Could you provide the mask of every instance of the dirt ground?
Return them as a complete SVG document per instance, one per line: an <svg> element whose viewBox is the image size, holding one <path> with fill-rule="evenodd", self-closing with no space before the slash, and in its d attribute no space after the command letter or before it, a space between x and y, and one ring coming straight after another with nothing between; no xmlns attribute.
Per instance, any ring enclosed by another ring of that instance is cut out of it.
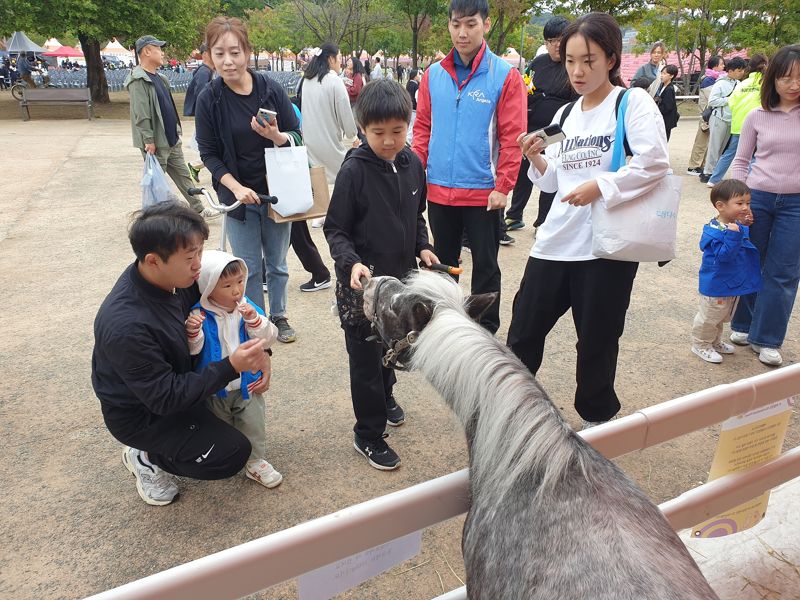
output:
<svg viewBox="0 0 800 600"><path fill-rule="evenodd" d="M352 448L352 416L343 335L329 309L333 290L303 295L297 287L308 279L294 255L290 253L289 319L298 331L298 342L275 349L273 386L267 397L269 459L285 476L283 485L270 491L241 476L218 482L183 481L180 500L161 509L144 505L120 459L120 445L106 432L90 381L92 323L98 306L132 256L125 234L130 215L140 203L141 156L131 145L126 104L98 107L98 119L90 123L74 108L36 107L31 122L22 123L7 91L0 95L0 138L5 143L0 163L5 183L0 200L0 270L5 309L0 314L0 370L3 382L0 398L2 535L0 597L12 599L74 598L92 594L340 509L466 467L464 435L452 415L418 374L400 374L396 393L407 414L407 423L388 438L403 460L401 468L390 473L374 471ZM625 414L678 396L770 370L747 349L739 349L721 365L705 364L689 352L689 328L695 312L699 231L711 211L706 187L695 178L686 178L679 222L679 257L662 270L649 264L640 267L620 351L617 386ZM421 555L346 594L342 598L425 600L461 585L449 567L463 579L459 517L425 531ZM659 503L705 481L715 446L717 427L621 458L618 463ZM549 338L539 379L573 426L580 422L573 408L576 336L569 316L564 316ZM533 239L532 228L514 232L517 244L499 249L503 281L501 340L505 338L512 303ZM683 119L670 143L674 172L684 174L697 120ZM799 320L794 316L782 353L787 366L800 357ZM296 598L296 584L291 582L253 596L270 600ZM800 444L797 414L793 416L786 447ZM327 247L319 228L311 233L330 266ZM220 227L216 221L207 247L217 247ZM535 218L533 201L524 216L528 224ZM193 131L192 119L185 119L185 138ZM470 257L465 253L463 266L470 272Z"/></svg>

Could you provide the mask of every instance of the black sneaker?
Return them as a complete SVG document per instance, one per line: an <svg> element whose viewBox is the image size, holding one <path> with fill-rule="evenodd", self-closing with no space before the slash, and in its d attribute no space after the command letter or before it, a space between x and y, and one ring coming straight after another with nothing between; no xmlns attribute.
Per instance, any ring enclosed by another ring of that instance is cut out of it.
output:
<svg viewBox="0 0 800 600"><path fill-rule="evenodd" d="M696 167L698 168L688 168L686 174L687 172L687 175L695 176L699 176L703 171L704 170L700 167Z"/></svg>
<svg viewBox="0 0 800 600"><path fill-rule="evenodd" d="M283 343L290 343L296 341L296 334L293 328L289 324L287 318L284 316L270 316L270 321L278 328L278 340Z"/></svg>
<svg viewBox="0 0 800 600"><path fill-rule="evenodd" d="M398 427L404 423L405 419L405 415L403 409L396 401L392 394L386 402L387 424L393 427Z"/></svg>
<svg viewBox="0 0 800 600"><path fill-rule="evenodd" d="M525 224L522 220L518 220L510 218L506 218L505 221L506 227L508 231L518 230L524 228Z"/></svg>
<svg viewBox="0 0 800 600"><path fill-rule="evenodd" d="M331 287L331 278L329 277L317 283L313 278L307 282L299 286L299 289L304 292L312 292L329 288Z"/></svg>
<svg viewBox="0 0 800 600"><path fill-rule="evenodd" d="M501 237L500 236L499 244L502 245L510 245L515 243L515 239L507 234L508 233L503 233Z"/></svg>
<svg viewBox="0 0 800 600"><path fill-rule="evenodd" d="M709 180L711 176L704 173L700 173L699 176L699 180L703 183L708 183Z"/></svg>
<svg viewBox="0 0 800 600"><path fill-rule="evenodd" d="M399 467L400 460L396 453L392 450L383 439L389 435L384 433L382 437L376 440L365 440L354 434L354 448L367 459L370 465L375 468L381 470L393 470Z"/></svg>

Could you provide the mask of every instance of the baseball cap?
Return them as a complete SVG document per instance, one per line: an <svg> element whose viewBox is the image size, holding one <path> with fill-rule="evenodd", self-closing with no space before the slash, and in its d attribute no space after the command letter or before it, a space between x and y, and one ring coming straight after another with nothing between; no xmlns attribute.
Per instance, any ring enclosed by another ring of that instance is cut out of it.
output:
<svg viewBox="0 0 800 600"><path fill-rule="evenodd" d="M165 46L168 42L160 40L151 35L145 35L136 40L135 44L135 48L137 56L145 46L149 45L153 45L161 47Z"/></svg>

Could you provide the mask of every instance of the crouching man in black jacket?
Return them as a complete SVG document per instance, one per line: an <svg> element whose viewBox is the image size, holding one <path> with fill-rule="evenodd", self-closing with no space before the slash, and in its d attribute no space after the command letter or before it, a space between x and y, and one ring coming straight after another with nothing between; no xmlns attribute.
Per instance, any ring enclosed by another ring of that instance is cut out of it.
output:
<svg viewBox="0 0 800 600"><path fill-rule="evenodd" d="M233 427L216 418L206 407L206 399L238 377L240 372L262 370L267 388L272 367L261 341L255 339L244 343L228 358L212 363L200 372L193 372L184 324L191 307L200 297L197 282L203 245L210 232L202 217L191 209L166 202L142 210L130 228L129 237L136 259L123 273L99 309L94 325L95 343L92 361L92 384L100 402L106 426L114 437L124 444L123 463L136 479L138 494L150 505L166 505L174 500L180 490L171 474L205 480L222 479L236 474L246 463L251 449L247 438Z"/></svg>

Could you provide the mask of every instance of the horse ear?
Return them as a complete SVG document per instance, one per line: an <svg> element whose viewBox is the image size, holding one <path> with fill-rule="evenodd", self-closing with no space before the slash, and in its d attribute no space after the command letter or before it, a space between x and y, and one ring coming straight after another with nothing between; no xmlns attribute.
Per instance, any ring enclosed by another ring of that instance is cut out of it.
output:
<svg viewBox="0 0 800 600"><path fill-rule="evenodd" d="M412 313L412 330L419 332L427 325L431 318L432 314L432 309L424 302L418 301L413 304L411 311Z"/></svg>
<svg viewBox="0 0 800 600"><path fill-rule="evenodd" d="M472 295L471 295L466 299L464 304L468 315L471 319L477 322L488 309L497 299L499 294L496 292Z"/></svg>

